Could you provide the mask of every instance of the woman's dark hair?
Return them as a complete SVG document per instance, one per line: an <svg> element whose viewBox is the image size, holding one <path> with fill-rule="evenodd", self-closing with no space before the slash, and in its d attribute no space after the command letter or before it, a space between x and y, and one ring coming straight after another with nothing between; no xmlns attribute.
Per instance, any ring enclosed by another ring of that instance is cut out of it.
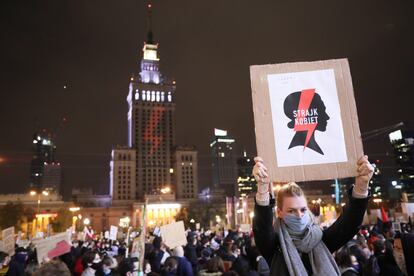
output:
<svg viewBox="0 0 414 276"><path fill-rule="evenodd" d="M351 255L348 246L346 246L346 245L342 247L336 252L335 259L336 262L339 267L351 267L352 265Z"/></svg>
<svg viewBox="0 0 414 276"><path fill-rule="evenodd" d="M178 261L176 257L171 256L167 258L164 264L163 269L164 272L168 272L170 273L177 269L178 265Z"/></svg>
<svg viewBox="0 0 414 276"><path fill-rule="evenodd" d="M56 260L52 260L52 261L42 264L39 269L38 269L34 272L33 276L53 276L57 275L62 276L70 276L71 274L68 268L63 262Z"/></svg>
<svg viewBox="0 0 414 276"><path fill-rule="evenodd" d="M384 253L385 249L385 244L383 240L379 239L378 239L374 241L373 246L374 250L374 254L377 255Z"/></svg>
<svg viewBox="0 0 414 276"><path fill-rule="evenodd" d="M351 255L355 256L357 260L361 267L365 266L368 260L366 258L361 246L357 244L355 244L349 247L350 253Z"/></svg>
<svg viewBox="0 0 414 276"><path fill-rule="evenodd" d="M102 260L102 264L106 266L111 267L114 263L112 258L108 256L105 256Z"/></svg>
<svg viewBox="0 0 414 276"><path fill-rule="evenodd" d="M94 263L93 262L93 261L95 258L96 253L93 251L89 251L85 252L85 253L82 258L82 264L85 270L88 266L88 264Z"/></svg>
<svg viewBox="0 0 414 276"><path fill-rule="evenodd" d="M207 262L207 267L206 265L207 271L207 272L211 273L212 272L224 272L224 266L223 261L219 256L215 256Z"/></svg>
<svg viewBox="0 0 414 276"><path fill-rule="evenodd" d="M118 268L118 272L120 276L124 276L127 275L128 272L133 272L134 270L134 264L132 259L130 258L125 258L119 263Z"/></svg>

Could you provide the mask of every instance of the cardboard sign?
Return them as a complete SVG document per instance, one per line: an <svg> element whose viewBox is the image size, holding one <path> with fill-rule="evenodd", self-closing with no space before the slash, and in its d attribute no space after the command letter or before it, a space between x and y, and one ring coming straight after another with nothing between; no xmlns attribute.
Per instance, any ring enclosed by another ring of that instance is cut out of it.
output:
<svg viewBox="0 0 414 276"><path fill-rule="evenodd" d="M249 224L241 224L240 227L240 231L246 233L250 233L251 229L251 225Z"/></svg>
<svg viewBox="0 0 414 276"><path fill-rule="evenodd" d="M184 225L183 221L179 221L167 225L161 226L161 236L164 243L171 249L172 249L178 246L182 246L187 244L187 240L186 238Z"/></svg>
<svg viewBox="0 0 414 276"><path fill-rule="evenodd" d="M401 205L403 213L408 214L408 216L410 216L414 214L414 203L401 203Z"/></svg>
<svg viewBox="0 0 414 276"><path fill-rule="evenodd" d="M40 265L45 259L50 259L64 254L70 252L71 245L70 244L70 240L68 240L68 232L64 232L52 236L48 238L36 241L36 245L37 257Z"/></svg>
<svg viewBox="0 0 414 276"><path fill-rule="evenodd" d="M3 251L10 255L10 256L14 255L15 251L15 240L14 236L15 234L14 230L15 231L14 227L11 227L4 229L2 232L3 247Z"/></svg>
<svg viewBox="0 0 414 276"><path fill-rule="evenodd" d="M250 67L256 139L258 155L262 157L268 168L270 180L283 182L298 181L322 180L357 176L356 162L363 154L363 150L349 66L346 59L324 61L291 63L268 65L255 65Z"/></svg>
<svg viewBox="0 0 414 276"><path fill-rule="evenodd" d="M117 240L118 228L119 227L111 225L110 228L109 239L111 240L115 240L113 241Z"/></svg>

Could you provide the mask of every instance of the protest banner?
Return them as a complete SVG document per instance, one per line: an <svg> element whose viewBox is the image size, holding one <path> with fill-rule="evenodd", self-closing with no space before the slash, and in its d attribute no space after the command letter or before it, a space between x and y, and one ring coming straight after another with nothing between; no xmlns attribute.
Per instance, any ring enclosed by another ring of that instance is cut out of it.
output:
<svg viewBox="0 0 414 276"><path fill-rule="evenodd" d="M170 224L161 226L161 236L163 241L168 247L172 249L178 246L182 246L187 244L187 240L186 238L184 225L183 221L179 221Z"/></svg>
<svg viewBox="0 0 414 276"><path fill-rule="evenodd" d="M11 227L4 229L2 232L3 247L3 251L10 255L10 256L14 255L15 251L15 239L14 234L15 236L15 231L14 227Z"/></svg>
<svg viewBox="0 0 414 276"><path fill-rule="evenodd" d="M118 228L119 227L111 225L110 228L109 239L111 240L115 240L113 241L117 240Z"/></svg>
<svg viewBox="0 0 414 276"><path fill-rule="evenodd" d="M250 69L256 139L258 155L262 157L268 168L270 180L284 182L299 181L322 180L357 176L356 162L363 154L363 150L350 71L347 59L337 59L324 61L291 63L268 65L252 65Z"/></svg>
<svg viewBox="0 0 414 276"><path fill-rule="evenodd" d="M45 239L39 240L35 242L37 254L38 261L40 265L45 259L51 259L69 252L71 247L71 242L68 238L68 232L63 232L58 234L51 236Z"/></svg>
<svg viewBox="0 0 414 276"><path fill-rule="evenodd" d="M246 233L250 233L251 229L251 225L249 224L241 224L240 227L240 231Z"/></svg>

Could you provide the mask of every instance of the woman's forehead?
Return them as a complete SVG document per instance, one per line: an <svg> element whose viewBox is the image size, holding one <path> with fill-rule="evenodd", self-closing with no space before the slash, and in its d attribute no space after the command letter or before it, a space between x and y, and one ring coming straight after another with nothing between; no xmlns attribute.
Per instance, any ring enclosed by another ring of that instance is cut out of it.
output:
<svg viewBox="0 0 414 276"><path fill-rule="evenodd" d="M305 207L307 207L307 202L305 197L303 196L294 196L290 197L284 197L283 200L283 208L285 209L289 208L298 209Z"/></svg>

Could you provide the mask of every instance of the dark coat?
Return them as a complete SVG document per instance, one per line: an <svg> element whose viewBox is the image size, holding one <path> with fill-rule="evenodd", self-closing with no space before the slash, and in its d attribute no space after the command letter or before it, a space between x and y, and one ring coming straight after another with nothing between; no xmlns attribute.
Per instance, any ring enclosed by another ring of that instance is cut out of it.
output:
<svg viewBox="0 0 414 276"><path fill-rule="evenodd" d="M403 276L403 274L397 264L395 260L393 255L387 253L381 254L380 254L376 256L380 270L379 276L387 276L391 275L396 276Z"/></svg>
<svg viewBox="0 0 414 276"><path fill-rule="evenodd" d="M193 276L193 270L190 262L184 257L177 257L178 262L177 273L178 276Z"/></svg>
<svg viewBox="0 0 414 276"><path fill-rule="evenodd" d="M192 244L187 244L184 249L184 255L192 265L194 274L196 274L198 270L198 260L196 250L196 246Z"/></svg>
<svg viewBox="0 0 414 276"><path fill-rule="evenodd" d="M330 227L324 230L322 240L332 254L334 252L351 240L358 231L363 219L368 203L368 198L357 199L352 197L351 194L352 190L350 190L349 202L344 207L343 213L341 215ZM256 204L253 222L253 230L256 244L263 256L270 265L274 257L276 261L281 261L287 273L287 268L281 250L278 237L273 226L273 209L271 205L267 206L261 206ZM307 254L302 254L302 261L309 274L312 274L310 262Z"/></svg>
<svg viewBox="0 0 414 276"><path fill-rule="evenodd" d="M403 248L404 256L406 263L406 267L408 275L414 275L414 262L410 260L414 260L414 234L410 234L406 233L401 236L401 240Z"/></svg>

